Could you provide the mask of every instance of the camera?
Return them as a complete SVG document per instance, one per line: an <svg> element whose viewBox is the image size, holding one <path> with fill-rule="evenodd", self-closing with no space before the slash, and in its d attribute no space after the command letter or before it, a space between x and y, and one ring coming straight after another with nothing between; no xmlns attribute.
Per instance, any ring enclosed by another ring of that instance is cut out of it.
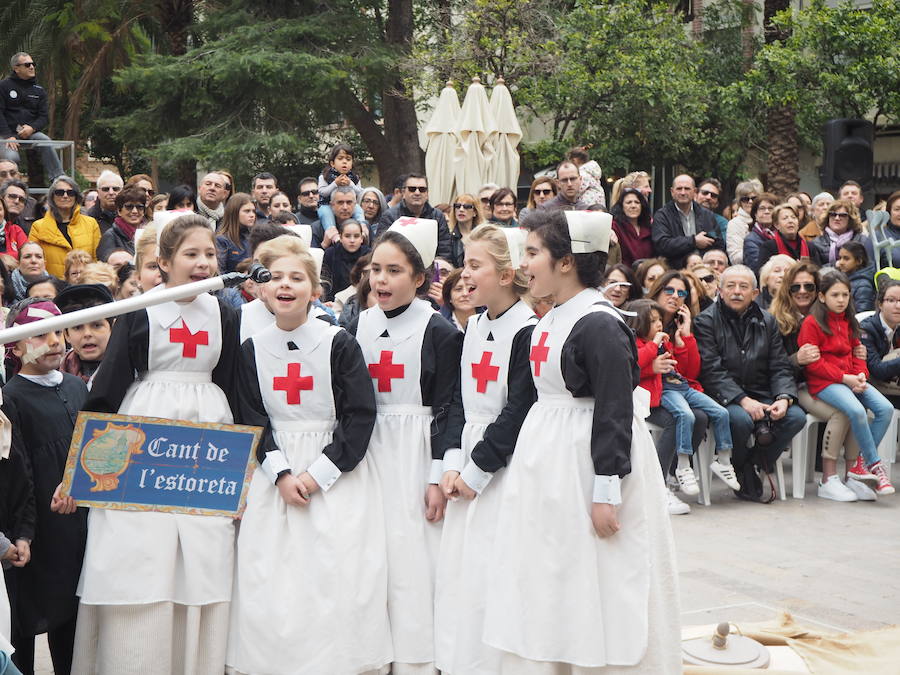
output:
<svg viewBox="0 0 900 675"><path fill-rule="evenodd" d="M774 429L774 425L769 413L766 412L763 418L755 422L752 433L755 440L755 445L761 447L767 447L773 443L775 434Z"/></svg>

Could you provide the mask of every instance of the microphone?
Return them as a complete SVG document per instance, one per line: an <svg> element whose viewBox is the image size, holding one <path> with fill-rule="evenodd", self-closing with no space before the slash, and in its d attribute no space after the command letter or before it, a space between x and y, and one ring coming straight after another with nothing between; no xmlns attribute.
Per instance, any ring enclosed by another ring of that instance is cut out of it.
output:
<svg viewBox="0 0 900 675"><path fill-rule="evenodd" d="M250 279L251 280L257 283L265 283L271 280L272 276L268 269L258 262L254 262L249 269L247 274Z"/></svg>

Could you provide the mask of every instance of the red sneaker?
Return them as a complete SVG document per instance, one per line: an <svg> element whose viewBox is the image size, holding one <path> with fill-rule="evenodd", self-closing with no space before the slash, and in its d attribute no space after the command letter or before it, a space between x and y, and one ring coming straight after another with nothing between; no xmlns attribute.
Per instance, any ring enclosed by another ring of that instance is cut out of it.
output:
<svg viewBox="0 0 900 675"><path fill-rule="evenodd" d="M861 481L870 482L874 484L878 481L877 477L871 471L867 470L861 455L860 454L852 468L849 469L847 473L848 478L852 478Z"/></svg>
<svg viewBox="0 0 900 675"><path fill-rule="evenodd" d="M882 462L880 461L868 467L871 473L875 475L877 480L877 486L875 490L878 495L887 495L894 494L895 490L887 474L887 472Z"/></svg>

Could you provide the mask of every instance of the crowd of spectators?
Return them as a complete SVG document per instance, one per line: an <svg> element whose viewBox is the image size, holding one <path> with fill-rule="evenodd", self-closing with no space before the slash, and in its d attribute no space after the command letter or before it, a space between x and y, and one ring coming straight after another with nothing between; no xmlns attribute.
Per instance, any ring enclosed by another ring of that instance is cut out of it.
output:
<svg viewBox="0 0 900 675"><path fill-rule="evenodd" d="M821 455L829 463L844 449L848 472L841 491L834 489L831 463L818 490L822 497L869 499L893 492L887 470L867 452L881 425L860 444L859 409L843 398L841 407L821 385L821 363L829 362L832 383L845 387L862 408L883 415L870 391L882 391L895 406L900 402L900 370L893 358L900 343L899 281L875 285L875 269L895 263L891 241L900 239L900 191L891 195L869 223L861 209L865 197L859 184L848 180L837 193L773 195L757 180L739 182L729 203L718 179L677 175L669 187L670 199L653 211L651 176L638 170L613 183L608 210L613 217L609 261L602 288L610 303L623 310L640 309L644 331L650 316L659 316L661 334L637 337L648 345L644 374L649 387L661 376L660 400L655 402L650 420L657 426L661 470L683 494L696 494L696 464L688 462L711 425L726 412L731 434L726 443L717 435L717 473L743 499L763 500L758 469L768 473L806 421L804 411L827 425ZM237 191L233 176L226 169L209 170L195 185L178 185L162 194L148 174L123 177L107 169L86 193L45 152L41 155L50 183L46 198L31 194L19 169L16 139L42 139L44 99L26 107L7 104L0 117L0 132L6 140L0 153L0 277L4 305L32 295L55 297L67 286L99 285L114 299L139 293L160 282L151 255L141 255L136 233L152 225L157 212L197 212L215 229L220 273L247 268L259 226L292 229L323 252L321 310L345 325L372 302L367 277L368 254L374 239L400 217L430 218L438 222L437 259L426 293L433 305L462 330L472 312L460 274L469 235L484 222L515 228L535 210L607 209L602 172L585 147L574 148L552 172L534 178L523 205L512 188L486 184L475 194L458 194L447 204L431 205L427 176L413 172L397 177L391 195L363 183L350 146L338 143L324 159L321 173L298 181L294 202L273 171L254 175L247 192ZM830 336L824 287L847 286L850 343L837 355L801 340L801 326L815 316L823 335ZM27 54L16 54L7 88L36 87L33 62ZM255 298L251 287L222 296L237 306ZM664 392L677 389L687 402L678 409L664 404ZM685 513L690 508L670 492L670 512ZM536 313L544 312L553 299L533 298ZM714 405L690 406L700 391ZM684 433L684 405L690 410L691 433Z"/></svg>

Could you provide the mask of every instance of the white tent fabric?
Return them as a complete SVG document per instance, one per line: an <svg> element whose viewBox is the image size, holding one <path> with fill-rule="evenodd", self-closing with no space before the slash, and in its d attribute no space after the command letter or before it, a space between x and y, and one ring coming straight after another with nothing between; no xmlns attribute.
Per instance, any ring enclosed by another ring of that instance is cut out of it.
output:
<svg viewBox="0 0 900 675"><path fill-rule="evenodd" d="M424 131L425 137L423 148L426 154L425 163L429 187L429 200L433 205L449 202L454 198L455 170L454 161L459 139L455 133L461 110L457 92L448 81L439 98L438 102Z"/></svg>
<svg viewBox="0 0 900 675"><path fill-rule="evenodd" d="M491 111L487 94L478 77L473 77L464 100L456 131L459 145L456 150L454 167L457 194L468 193L476 196L479 189L488 179L488 166L493 156L497 127Z"/></svg>
<svg viewBox="0 0 900 675"><path fill-rule="evenodd" d="M502 77L497 80L490 97L490 105L497 127L497 133L494 140L494 151L488 167L488 181L493 182L502 187L508 187L516 191L520 170L519 154L516 149L522 137L522 130L517 120L511 95Z"/></svg>

